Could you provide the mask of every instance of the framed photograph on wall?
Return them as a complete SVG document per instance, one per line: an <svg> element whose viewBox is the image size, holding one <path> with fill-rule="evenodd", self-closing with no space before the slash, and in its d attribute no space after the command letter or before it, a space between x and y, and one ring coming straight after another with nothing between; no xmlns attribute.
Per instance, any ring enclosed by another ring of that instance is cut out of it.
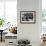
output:
<svg viewBox="0 0 46 46"><path fill-rule="evenodd" d="M25 24L35 24L36 22L36 11L20 11L20 23Z"/></svg>

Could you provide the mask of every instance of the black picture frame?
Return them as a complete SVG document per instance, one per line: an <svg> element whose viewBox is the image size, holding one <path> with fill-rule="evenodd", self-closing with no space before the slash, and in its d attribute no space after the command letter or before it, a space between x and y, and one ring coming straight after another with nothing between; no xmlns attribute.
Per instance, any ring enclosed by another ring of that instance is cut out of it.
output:
<svg viewBox="0 0 46 46"><path fill-rule="evenodd" d="M36 11L20 11L20 23L23 24L35 24L36 22Z"/></svg>

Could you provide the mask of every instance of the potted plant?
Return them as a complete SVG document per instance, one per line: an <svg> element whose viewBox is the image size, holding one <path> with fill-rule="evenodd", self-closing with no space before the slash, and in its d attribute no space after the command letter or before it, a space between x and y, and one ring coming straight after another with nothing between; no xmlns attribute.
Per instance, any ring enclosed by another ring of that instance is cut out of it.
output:
<svg viewBox="0 0 46 46"><path fill-rule="evenodd" d="M5 21L4 20L3 18L0 18L0 27L2 27L3 26Z"/></svg>

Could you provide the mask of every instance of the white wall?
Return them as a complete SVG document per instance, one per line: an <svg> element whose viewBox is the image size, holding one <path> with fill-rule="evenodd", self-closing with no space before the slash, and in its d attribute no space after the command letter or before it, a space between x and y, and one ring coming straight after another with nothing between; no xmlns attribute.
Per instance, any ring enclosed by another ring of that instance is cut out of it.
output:
<svg viewBox="0 0 46 46"><path fill-rule="evenodd" d="M31 43L36 43L36 44L39 43L40 43L40 39L41 29L41 12L42 4L41 6L42 2L41 4L42 0L18 0L17 3L17 15L18 21L17 19L18 27L18 39L24 39L22 38L27 39L29 39ZM20 11L36 11L36 24L20 24ZM38 44L38 45L38 46L40 45ZM37 45L36 45L36 46L37 46Z"/></svg>

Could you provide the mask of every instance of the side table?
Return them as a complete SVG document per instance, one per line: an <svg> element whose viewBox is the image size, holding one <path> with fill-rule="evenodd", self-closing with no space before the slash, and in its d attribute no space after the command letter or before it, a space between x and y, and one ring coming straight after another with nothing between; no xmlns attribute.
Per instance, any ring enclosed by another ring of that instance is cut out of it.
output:
<svg viewBox="0 0 46 46"><path fill-rule="evenodd" d="M2 41L2 34L3 30L0 30L1 34L1 43Z"/></svg>

